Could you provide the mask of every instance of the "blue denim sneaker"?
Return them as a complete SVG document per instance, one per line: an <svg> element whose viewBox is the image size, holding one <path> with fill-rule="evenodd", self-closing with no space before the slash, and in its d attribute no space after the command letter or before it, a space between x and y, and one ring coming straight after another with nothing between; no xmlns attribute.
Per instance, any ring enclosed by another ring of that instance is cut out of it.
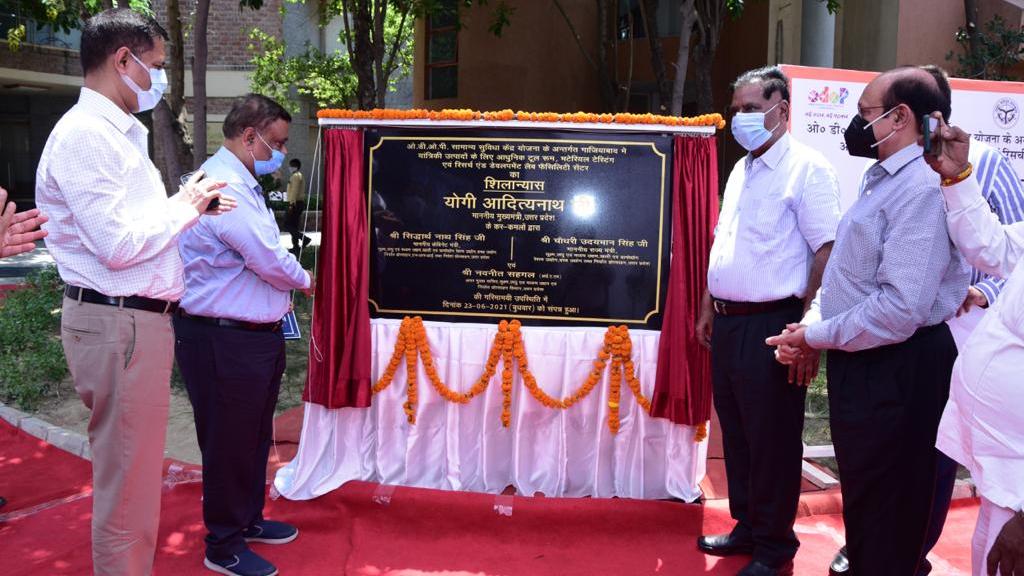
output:
<svg viewBox="0 0 1024 576"><path fill-rule="evenodd" d="M250 550L246 549L241 552L227 559L215 560L208 557L204 557L204 566L214 572L230 576L275 576L279 573L274 565Z"/></svg>
<svg viewBox="0 0 1024 576"><path fill-rule="evenodd" d="M251 527L243 531L243 536L247 542L257 543L278 544L284 544L292 541L298 536L298 529L286 523L268 520L261 520Z"/></svg>

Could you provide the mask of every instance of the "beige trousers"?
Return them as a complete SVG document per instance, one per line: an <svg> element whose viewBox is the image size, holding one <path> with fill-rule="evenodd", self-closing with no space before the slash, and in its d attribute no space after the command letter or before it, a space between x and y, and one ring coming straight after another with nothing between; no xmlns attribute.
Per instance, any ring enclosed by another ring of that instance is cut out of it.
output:
<svg viewBox="0 0 1024 576"><path fill-rule="evenodd" d="M159 521L162 467L169 405L169 383L173 358L173 332L170 315L80 302L65 297L63 302L62 343L77 393L91 412L89 434L93 472L92 558L95 575L144 576L152 573Z"/></svg>

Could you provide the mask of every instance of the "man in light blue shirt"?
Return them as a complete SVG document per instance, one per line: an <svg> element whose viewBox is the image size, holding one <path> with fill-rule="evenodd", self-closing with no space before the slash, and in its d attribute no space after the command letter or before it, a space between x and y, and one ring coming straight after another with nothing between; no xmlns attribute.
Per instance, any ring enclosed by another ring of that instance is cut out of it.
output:
<svg viewBox="0 0 1024 576"><path fill-rule="evenodd" d="M963 258L952 243L945 227L945 209L937 180L925 162L918 142L921 116L937 109L948 109L949 103L926 70L904 68L884 73L867 85L858 103L858 113L844 135L850 154L879 159L864 175L858 199L842 219L818 297L801 325L791 324L782 335L768 339L768 345L778 345L780 362L828 349L828 380L831 430L840 472L849 564L857 574L904 576L917 571L927 530L936 475L935 439L939 420L948 395L951 372L958 351L945 321L954 316L967 296L970 275Z"/></svg>
<svg viewBox="0 0 1024 576"><path fill-rule="evenodd" d="M286 358L280 319L289 311L291 290L310 291L311 277L280 243L280 233L272 212L266 206L256 177L276 171L285 155L291 117L280 105L266 97L249 94L234 105L224 121L224 145L201 168L211 177L225 182L239 204L229 217L200 222L181 236L178 247L184 264L185 290L175 322L176 356L192 404L203 461L203 516L208 531L204 565L216 573L245 576L273 576L277 568L248 548L248 542L283 544L298 536L296 527L264 519L265 474L272 435L273 417Z"/></svg>

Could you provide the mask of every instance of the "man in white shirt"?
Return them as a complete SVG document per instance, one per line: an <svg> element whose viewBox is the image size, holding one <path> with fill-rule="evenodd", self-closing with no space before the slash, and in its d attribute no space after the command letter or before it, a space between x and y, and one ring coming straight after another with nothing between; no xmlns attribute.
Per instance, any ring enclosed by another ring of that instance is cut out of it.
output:
<svg viewBox="0 0 1024 576"><path fill-rule="evenodd" d="M1024 413L1024 388L1021 384L1021 367L1024 363L1024 268L1017 266L1024 251L1024 222L1002 225L983 195L975 168L969 160L970 136L960 129L944 127L940 113L935 113L944 142L940 156L924 156L931 167L943 178L942 189L947 211L946 221L951 239L970 264L981 271L1007 280L1000 295L968 338L953 368L949 399L941 418L936 443L937 448L969 469L981 497L981 507L973 540L973 572L974 576L1019 574L1024 566Z"/></svg>
<svg viewBox="0 0 1024 576"><path fill-rule="evenodd" d="M36 203L49 217L46 244L66 285L62 314L62 343L76 390L91 412L89 434L93 468L92 554L94 575L130 576L151 574L156 542L173 347L171 315L184 291L183 266L175 242L179 233L196 223L201 214L229 211L235 200L219 195L223 183L193 179L169 199L159 173L148 157L147 130L132 114L155 107L166 85L164 66L166 33L154 19L121 8L94 15L82 27L80 55L85 81L78 103L59 120L47 141L37 170ZM219 198L220 207L207 211L214 198Z"/></svg>
<svg viewBox="0 0 1024 576"><path fill-rule="evenodd" d="M738 574L745 576L792 574L792 559L799 545L793 529L801 483L802 435L806 387L817 373L817 357L788 368L778 365L763 339L801 317L820 283L840 218L838 182L833 169L821 154L790 138L786 131L790 109L787 77L776 66L747 72L734 82L732 133L749 154L737 162L728 180L711 254L702 312L697 324L697 339L711 348L714 403L722 428L731 515L738 522L730 534L700 537L697 548L714 555L752 554L752 562Z"/></svg>

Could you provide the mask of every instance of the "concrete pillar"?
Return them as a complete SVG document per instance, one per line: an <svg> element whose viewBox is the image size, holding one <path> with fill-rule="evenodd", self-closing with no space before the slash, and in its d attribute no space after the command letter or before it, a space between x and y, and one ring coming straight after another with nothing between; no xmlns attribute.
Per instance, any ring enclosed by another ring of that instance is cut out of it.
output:
<svg viewBox="0 0 1024 576"><path fill-rule="evenodd" d="M801 23L801 56L800 61L802 65L822 67L834 67L835 22L835 15L828 12L826 1L818 0L802 0Z"/></svg>

